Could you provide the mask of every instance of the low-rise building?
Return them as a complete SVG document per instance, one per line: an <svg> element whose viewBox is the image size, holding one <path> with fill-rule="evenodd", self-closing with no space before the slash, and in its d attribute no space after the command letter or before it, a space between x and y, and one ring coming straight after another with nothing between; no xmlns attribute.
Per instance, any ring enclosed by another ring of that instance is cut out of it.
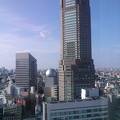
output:
<svg viewBox="0 0 120 120"><path fill-rule="evenodd" d="M109 94L110 99L109 106L109 110L110 120L120 120L120 96L110 95Z"/></svg>
<svg viewBox="0 0 120 120"><path fill-rule="evenodd" d="M3 120L22 120L22 106L7 106L3 108Z"/></svg>
<svg viewBox="0 0 120 120"><path fill-rule="evenodd" d="M4 106L0 105L0 120L2 120L3 116L3 107Z"/></svg>
<svg viewBox="0 0 120 120"><path fill-rule="evenodd" d="M84 120L108 120L108 102L107 98L98 98L100 99L92 100L94 99L89 99L77 101L71 102L61 102L47 103L44 105L43 106L44 110L43 111L43 118L45 118L45 120L81 120L79 119Z"/></svg>

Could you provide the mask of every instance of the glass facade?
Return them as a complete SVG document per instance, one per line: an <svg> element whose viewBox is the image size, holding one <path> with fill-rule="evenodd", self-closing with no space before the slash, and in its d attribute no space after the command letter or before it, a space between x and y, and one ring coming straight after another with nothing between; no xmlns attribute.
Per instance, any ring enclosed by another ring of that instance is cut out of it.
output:
<svg viewBox="0 0 120 120"><path fill-rule="evenodd" d="M36 60L31 54L27 53L16 53L16 85L21 88L28 89L31 87L29 86L33 86L37 83L34 82L36 82L37 68L37 62Z"/></svg>
<svg viewBox="0 0 120 120"><path fill-rule="evenodd" d="M75 58L77 49L76 47L78 46L76 46L77 42L77 33L76 28L77 30L77 25L76 16L77 18L76 13L77 15L76 11L76 7L74 7L75 5L75 1L71 1L71 0L68 1L66 0L66 6L63 16L64 16L63 19L64 22L63 23L64 28L63 26L64 37L63 35L64 39L63 37L64 41L64 58ZM70 8L70 10L67 9Z"/></svg>
<svg viewBox="0 0 120 120"><path fill-rule="evenodd" d="M95 81L95 73L94 66L91 54L91 30L90 15L90 11L89 0L62 0L62 8L61 13L62 19L62 33L61 59L59 69L59 100L61 101L68 100L79 99L80 98L80 94L81 88L87 88L94 87ZM69 69L66 68L69 67Z"/></svg>
<svg viewBox="0 0 120 120"><path fill-rule="evenodd" d="M63 0L63 5L62 20L63 28L62 26L63 38L63 57L64 59L68 58L81 59L81 60L86 59L91 59L91 36L90 13L88 1L90 0Z"/></svg>

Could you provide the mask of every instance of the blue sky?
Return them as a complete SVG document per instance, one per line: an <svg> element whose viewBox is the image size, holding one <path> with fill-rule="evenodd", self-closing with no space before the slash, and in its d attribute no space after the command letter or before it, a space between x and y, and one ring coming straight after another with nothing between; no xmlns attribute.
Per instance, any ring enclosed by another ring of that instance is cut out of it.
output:
<svg viewBox="0 0 120 120"><path fill-rule="evenodd" d="M60 52L60 0L0 0L0 57L0 67L4 66L8 68L15 68L15 53L17 52L24 51L31 52L33 56L37 57L38 63L38 68L58 67ZM94 62L96 67L120 67L120 9L119 4L120 6L120 0L91 0L91 6L92 28L92 46L93 56Z"/></svg>

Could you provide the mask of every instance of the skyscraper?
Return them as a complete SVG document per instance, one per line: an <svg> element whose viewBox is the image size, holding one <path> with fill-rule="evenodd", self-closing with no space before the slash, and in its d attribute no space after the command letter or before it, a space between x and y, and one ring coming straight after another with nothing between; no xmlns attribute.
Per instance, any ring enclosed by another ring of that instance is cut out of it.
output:
<svg viewBox="0 0 120 120"><path fill-rule="evenodd" d="M78 99L80 98L80 94L81 88L89 88L94 87L95 79L95 73L94 66L91 53L91 26L90 9L89 0L61 0L61 17L62 33L61 52L61 58L59 68L59 99L60 101Z"/></svg>
<svg viewBox="0 0 120 120"><path fill-rule="evenodd" d="M30 90L31 85L32 86L35 86L36 85L37 75L37 62L35 58L29 53L17 53L16 56L16 85L21 88Z"/></svg>

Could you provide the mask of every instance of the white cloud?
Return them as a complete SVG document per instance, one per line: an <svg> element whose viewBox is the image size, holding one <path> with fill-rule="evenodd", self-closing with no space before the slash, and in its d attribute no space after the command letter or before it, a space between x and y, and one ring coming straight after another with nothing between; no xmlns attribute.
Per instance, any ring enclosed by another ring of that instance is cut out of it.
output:
<svg viewBox="0 0 120 120"><path fill-rule="evenodd" d="M40 36L41 38L45 38L46 36L44 32L40 32Z"/></svg>
<svg viewBox="0 0 120 120"><path fill-rule="evenodd" d="M29 20L29 19L19 16L14 13L13 13L10 11L6 9L0 8L0 19L1 17L0 21L1 21L12 26L13 27L9 28L12 32L16 32L23 31L33 32L33 34L40 35L41 38L46 38L49 32L49 30L47 26L45 25L37 25Z"/></svg>
<svg viewBox="0 0 120 120"><path fill-rule="evenodd" d="M51 38L50 31L46 25L37 25L26 18L22 17L19 16L13 13L9 10L1 8L0 9L0 23L1 21L4 22L6 24L8 24L12 27L8 27L6 31L7 32L3 32L3 30L0 34L0 42L5 44L9 44L13 46L14 47L16 47L16 50L27 49L29 48L33 50L33 49L37 49L35 48L37 47L33 48L35 45L44 48L46 44L44 43L49 42L51 41L46 41ZM26 32L31 33L33 34L26 34ZM40 41L40 40L45 40L41 42ZM20 33L24 33L24 35L23 35ZM52 44L52 39L51 42L50 44ZM1 30L3 29L1 28L0 28ZM44 51L43 48L42 51ZM50 51L52 50L47 50ZM38 43L39 42L41 43Z"/></svg>

